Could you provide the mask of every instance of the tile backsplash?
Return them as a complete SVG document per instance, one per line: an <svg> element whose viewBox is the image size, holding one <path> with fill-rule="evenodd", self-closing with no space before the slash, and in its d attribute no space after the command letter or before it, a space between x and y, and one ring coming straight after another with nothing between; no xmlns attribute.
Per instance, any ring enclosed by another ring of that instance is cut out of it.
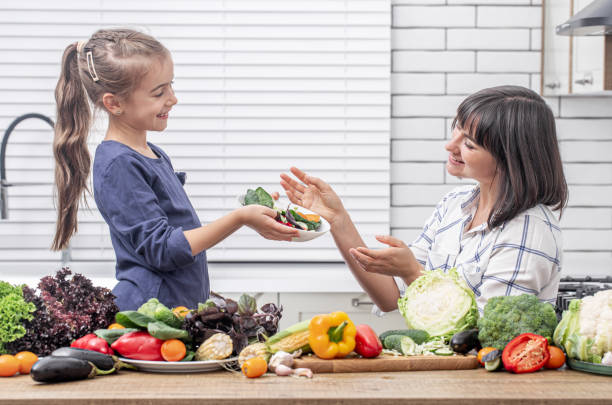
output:
<svg viewBox="0 0 612 405"><path fill-rule="evenodd" d="M450 134L450 125L457 106L467 95L482 88L505 84L521 85L539 91L540 75L542 1L529 0L393 0L392 73L391 225L393 234L409 242L419 233L425 220L443 194L462 182L445 174L446 153L443 147ZM590 97L562 96L545 98L556 116L558 133L570 194L569 204L561 220L564 233L564 275L612 275L612 97Z"/></svg>

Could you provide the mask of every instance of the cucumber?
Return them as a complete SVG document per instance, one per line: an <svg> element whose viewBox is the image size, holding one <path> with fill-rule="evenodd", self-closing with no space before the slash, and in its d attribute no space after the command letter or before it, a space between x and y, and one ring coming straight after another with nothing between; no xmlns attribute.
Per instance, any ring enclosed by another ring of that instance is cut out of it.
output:
<svg viewBox="0 0 612 405"><path fill-rule="evenodd" d="M396 330L390 330L382 333L378 338L384 343L385 338L392 335L398 335L407 336L411 338L416 344L421 344L428 340L430 336L426 331L417 329L401 329Z"/></svg>
<svg viewBox="0 0 612 405"><path fill-rule="evenodd" d="M495 371L499 369L501 365L501 358L497 357L497 358L491 361L488 361L484 363L484 366L487 371Z"/></svg>
<svg viewBox="0 0 612 405"><path fill-rule="evenodd" d="M496 349L488 353L481 358L484 363L485 369L488 371L495 371L501 368L501 361L502 351Z"/></svg>
<svg viewBox="0 0 612 405"><path fill-rule="evenodd" d="M450 356L454 354L454 351L450 348L439 348L441 349L436 349L434 352L435 355L442 356Z"/></svg>
<svg viewBox="0 0 612 405"><path fill-rule="evenodd" d="M393 350L401 353L405 355L414 355L416 351L416 344L410 337L401 335L390 335L385 338L383 345L386 349Z"/></svg>

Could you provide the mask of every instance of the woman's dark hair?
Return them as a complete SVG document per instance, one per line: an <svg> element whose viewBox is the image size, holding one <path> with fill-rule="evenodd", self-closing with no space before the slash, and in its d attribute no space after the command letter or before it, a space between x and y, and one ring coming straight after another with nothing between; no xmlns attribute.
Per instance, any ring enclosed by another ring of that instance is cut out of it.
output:
<svg viewBox="0 0 612 405"><path fill-rule="evenodd" d="M87 146L87 139L92 119L90 104L95 108L104 109L102 98L105 93L111 93L119 98L127 99L154 63L168 56L169 52L163 45L149 35L128 29L110 29L96 31L88 40L68 45L64 51L61 66L61 72L55 91L57 114L53 147L55 162L55 180L58 214L55 234L51 250L60 250L66 247L71 237L77 230L77 214L80 200L88 188L87 184L91 163L90 155Z"/></svg>
<svg viewBox="0 0 612 405"><path fill-rule="evenodd" d="M568 190L564 174L556 133L554 117L552 111L541 97L533 91L519 86L500 86L481 90L467 97L459 106L452 127L457 126L468 133L477 143L492 154L497 163L498 188L496 201L487 221L490 228L496 227L513 218L521 212L540 204L544 204L562 212L568 198Z"/></svg>

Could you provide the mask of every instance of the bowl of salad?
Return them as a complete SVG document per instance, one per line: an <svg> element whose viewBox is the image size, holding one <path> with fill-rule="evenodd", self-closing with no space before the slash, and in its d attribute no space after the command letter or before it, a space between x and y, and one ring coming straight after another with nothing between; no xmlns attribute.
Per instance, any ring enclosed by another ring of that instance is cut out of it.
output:
<svg viewBox="0 0 612 405"><path fill-rule="evenodd" d="M302 207L290 204L284 210L275 206L275 201L270 194L265 191L261 186L256 189L248 189L246 194L238 196L238 200L241 205L249 205L253 204L264 205L277 211L276 221L285 225L297 229L298 233L298 237L291 238L295 242L302 242L314 239L324 234L330 230L330 226L328 222L315 213Z"/></svg>

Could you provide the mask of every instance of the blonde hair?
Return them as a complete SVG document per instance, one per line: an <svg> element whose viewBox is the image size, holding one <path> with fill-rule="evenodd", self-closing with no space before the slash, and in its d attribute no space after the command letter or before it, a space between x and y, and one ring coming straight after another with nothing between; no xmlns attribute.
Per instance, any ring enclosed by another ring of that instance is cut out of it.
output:
<svg viewBox="0 0 612 405"><path fill-rule="evenodd" d="M73 234L77 232L77 215L79 203L85 191L90 191L87 182L91 166L91 159L87 145L87 141L92 119L89 101L95 108L104 109L102 98L105 93L111 93L120 99L129 99L130 94L137 88L153 63L168 56L169 52L162 44L149 35L129 29L109 29L96 31L87 41L73 43L67 46L63 54L60 75L55 91L57 114L53 147L55 162L55 179L57 211L57 219L56 230L51 249L60 250L65 248Z"/></svg>

